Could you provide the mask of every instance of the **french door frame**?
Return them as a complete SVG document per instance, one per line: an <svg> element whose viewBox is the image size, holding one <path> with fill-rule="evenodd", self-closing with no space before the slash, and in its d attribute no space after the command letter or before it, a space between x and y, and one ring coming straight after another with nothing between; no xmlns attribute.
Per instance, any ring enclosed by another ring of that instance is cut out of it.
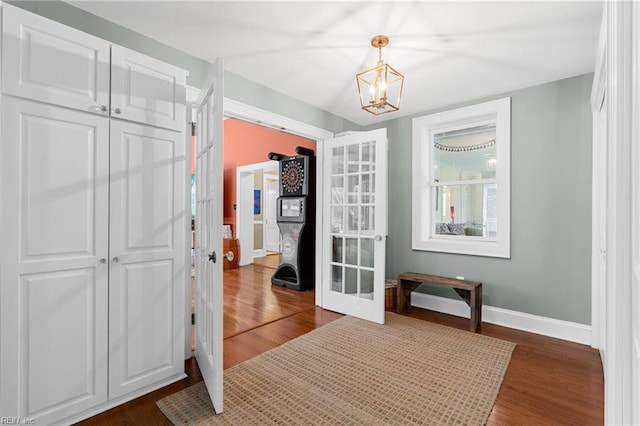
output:
<svg viewBox="0 0 640 426"><path fill-rule="evenodd" d="M324 140L334 137L333 132L255 107L224 97L223 110L224 118L234 118L261 126L275 127L287 133L315 140L318 149ZM185 310L187 314L185 318L187 333L185 333L185 359L191 358L191 284L185 286ZM193 106L199 95L201 89L187 86L187 105ZM321 254L323 247L320 233L321 225L321 216L316 216L316 252ZM321 292L316 291L316 305L322 306ZM317 205L322 205L322 191L318 190L316 199ZM318 163L317 170L317 182L321 182L321 168ZM321 278L320 269L316 267L316 282ZM196 121L196 114L192 107L192 122ZM189 138L188 148L191 144ZM190 156L191 152L186 155Z"/></svg>
<svg viewBox="0 0 640 426"><path fill-rule="evenodd" d="M640 398L640 266L640 189L637 165L640 158L640 121L637 114L640 109L640 85L637 80L640 58L638 39L640 32L640 8L636 2L605 2L600 43L597 58L591 102L594 119L593 145L592 272L592 346L600 349L604 372L605 424L640 424L640 409L637 403Z"/></svg>

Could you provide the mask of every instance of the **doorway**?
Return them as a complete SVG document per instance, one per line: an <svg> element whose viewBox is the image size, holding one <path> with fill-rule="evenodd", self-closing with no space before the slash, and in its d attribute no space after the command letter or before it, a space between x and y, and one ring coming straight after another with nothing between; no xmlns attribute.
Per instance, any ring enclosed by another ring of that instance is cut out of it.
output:
<svg viewBox="0 0 640 426"><path fill-rule="evenodd" d="M236 205L236 235L246 249L241 252L239 265L246 265L251 263L257 258L276 255L280 252L280 232L277 224L276 213L276 204L279 193L279 166L277 162L270 161L237 167L236 180L237 184Z"/></svg>
<svg viewBox="0 0 640 426"><path fill-rule="evenodd" d="M223 222L230 225L231 237L237 238L240 220L238 216L243 212L249 216L247 229L254 229L253 210L254 205L253 192L253 183L255 178L252 171L250 175L251 188L246 192L245 208L241 205L242 201L237 195L237 189L243 180L236 177L236 169L243 166L234 154L251 155L245 162L254 164L267 163L253 169L261 169L264 188L269 188L268 193L274 186L278 188L277 179L279 175L278 163L267 160L268 152L279 152L289 155L295 155L295 147L301 145L315 150L317 142L333 135L331 133L277 116L273 118L274 122L284 119L283 123L291 127L291 133L281 125L267 127L262 123L268 123L272 114L252 108L251 113L263 118L256 123L247 120L247 115L241 113L242 119L226 117L224 121L224 142L225 152L223 156L224 169L224 203ZM276 215L265 207L264 202L260 209L269 221L263 230L273 236L274 228L279 241L279 228L270 219ZM260 258L251 256L245 266L253 262L263 266L267 265L275 270L279 262L272 255ZM245 145L237 146L232 150L231 165L228 160L227 149L234 145L234 139L245 139ZM229 101L229 114L238 114L238 111L244 111L245 106ZM273 237L264 235L264 242L269 241L270 247L266 254L273 248ZM245 252L253 253L253 250L245 250L243 243L239 249L241 260ZM191 357L191 338L186 345L188 349L185 358ZM189 303L188 312L192 312L190 304L192 298L190 287L187 299ZM241 238L253 242L253 236ZM266 132L271 133L271 138L263 137ZM191 337L191 322L187 326ZM277 199L279 191L277 188L274 195ZM227 102L225 98L225 115L227 112ZM238 132L238 127L242 127L242 131ZM275 211L275 200L273 208Z"/></svg>
<svg viewBox="0 0 640 426"><path fill-rule="evenodd" d="M276 199L278 195L279 175L278 164L275 160L236 167L236 178L235 227L236 231L234 235L238 240L242 248L238 265L243 266L253 263L254 259L265 257L268 251L279 253L279 230L275 221L275 215Z"/></svg>
<svg viewBox="0 0 640 426"><path fill-rule="evenodd" d="M275 152L290 156L296 155L295 148L301 146L316 151L316 141L265 126L231 118L224 122L224 222L231 227L233 237L238 239L240 250L239 266L251 264L255 259L264 257L270 252L278 252L280 233L277 226L275 210L276 200L279 195L279 163L268 159L268 153Z"/></svg>
<svg viewBox="0 0 640 426"><path fill-rule="evenodd" d="M277 169L263 175L264 188L265 211L264 226L264 234L266 255L280 252L280 234L277 222L276 204L279 193L279 173Z"/></svg>
<svg viewBox="0 0 640 426"><path fill-rule="evenodd" d="M333 137L333 132L289 118L227 98L224 98L224 110L225 120L234 119L261 127L267 126L273 129L277 129L284 134L306 138L313 143L321 142L326 139ZM185 325L187 331L185 345L185 359L191 358L191 319ZM187 87L187 104L194 106L201 90L193 87ZM191 294L191 286L186 286L186 295L185 300L187 312L190 312L192 295ZM322 304L320 300L321 292L315 292L316 305ZM233 213L233 205L229 206L225 204L225 208L230 207ZM192 121L196 121L194 113ZM321 250L321 247L316 247L317 251ZM227 219L226 214L224 219L225 223Z"/></svg>

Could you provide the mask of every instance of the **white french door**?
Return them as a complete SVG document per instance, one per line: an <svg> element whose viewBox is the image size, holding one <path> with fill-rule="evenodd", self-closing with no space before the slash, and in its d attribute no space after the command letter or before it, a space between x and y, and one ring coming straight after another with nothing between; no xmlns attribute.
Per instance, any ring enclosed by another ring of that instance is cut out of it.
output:
<svg viewBox="0 0 640 426"><path fill-rule="evenodd" d="M223 276L222 230L223 180L223 64L222 59L217 59L214 73L200 95L198 101L196 141L196 182L195 253L196 272L195 293L196 359L215 410L219 415L223 410Z"/></svg>
<svg viewBox="0 0 640 426"><path fill-rule="evenodd" d="M321 148L322 174L322 252L321 306L327 309L384 324L384 298L387 197L387 149L386 128L371 131L354 133L324 141Z"/></svg>

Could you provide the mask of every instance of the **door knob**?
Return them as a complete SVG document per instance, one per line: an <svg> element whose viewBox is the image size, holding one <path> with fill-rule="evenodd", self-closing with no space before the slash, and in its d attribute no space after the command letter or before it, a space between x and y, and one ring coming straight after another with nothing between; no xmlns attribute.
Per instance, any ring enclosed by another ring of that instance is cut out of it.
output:
<svg viewBox="0 0 640 426"><path fill-rule="evenodd" d="M211 262L216 263L216 253L217 252L213 251L208 255L209 261L213 261Z"/></svg>
<svg viewBox="0 0 640 426"><path fill-rule="evenodd" d="M119 108L115 108L112 112L112 113L117 114L121 114L121 109Z"/></svg>
<svg viewBox="0 0 640 426"><path fill-rule="evenodd" d="M105 264L106 262L106 258L101 258L100 260L99 258L99 263L101 264Z"/></svg>
<svg viewBox="0 0 640 426"><path fill-rule="evenodd" d="M228 252L224 254L225 259L231 262L233 261L235 257L233 252L232 251L228 251Z"/></svg>
<svg viewBox="0 0 640 426"><path fill-rule="evenodd" d="M117 256L112 259L112 260L114 263L118 263L120 261L119 256L118 258Z"/></svg>
<svg viewBox="0 0 640 426"><path fill-rule="evenodd" d="M381 235L377 235L373 238L377 241L382 241L382 237Z"/></svg>

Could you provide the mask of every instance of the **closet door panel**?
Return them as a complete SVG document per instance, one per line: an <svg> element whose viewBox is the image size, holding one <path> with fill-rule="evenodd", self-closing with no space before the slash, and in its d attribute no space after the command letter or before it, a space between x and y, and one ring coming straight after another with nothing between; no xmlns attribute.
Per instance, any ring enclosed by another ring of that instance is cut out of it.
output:
<svg viewBox="0 0 640 426"><path fill-rule="evenodd" d="M40 424L48 424L107 401L107 365L108 237L108 120L97 116L5 96L2 101L2 143L0 147L0 190L2 231L0 265L0 355L2 371L0 412L4 415L33 418Z"/></svg>
<svg viewBox="0 0 640 426"><path fill-rule="evenodd" d="M110 46L106 41L10 5L3 4L3 30L2 91L9 94L108 116L109 110Z"/></svg>
<svg viewBox="0 0 640 426"><path fill-rule="evenodd" d="M22 275L20 285L20 315L21 331L19 364L21 368L19 380L22 385L22 392L19 397L24 417L38 419L39 424L47 424L106 401L106 331L104 327L106 316L106 286L100 286L95 273L95 267Z"/></svg>
<svg viewBox="0 0 640 426"><path fill-rule="evenodd" d="M175 375L180 372L172 349L176 342L173 333L173 321L177 318L173 306L175 294L173 283L173 263L169 260L159 261L126 263L114 269L111 301L114 305L111 309L111 337L110 384L109 397L114 398L153 384L161 380Z"/></svg>
<svg viewBox="0 0 640 426"><path fill-rule="evenodd" d="M113 398L182 373L183 367L184 317L184 294L186 258L186 197L185 141L182 134L152 127L117 121L111 121L111 190L110 217L111 221L110 244L111 256L110 273L110 329L109 397Z"/></svg>
<svg viewBox="0 0 640 426"><path fill-rule="evenodd" d="M186 109L185 105L186 91L186 72L169 64L128 49L115 45L112 48L112 96L111 115L115 117L180 131L184 130L186 126Z"/></svg>

